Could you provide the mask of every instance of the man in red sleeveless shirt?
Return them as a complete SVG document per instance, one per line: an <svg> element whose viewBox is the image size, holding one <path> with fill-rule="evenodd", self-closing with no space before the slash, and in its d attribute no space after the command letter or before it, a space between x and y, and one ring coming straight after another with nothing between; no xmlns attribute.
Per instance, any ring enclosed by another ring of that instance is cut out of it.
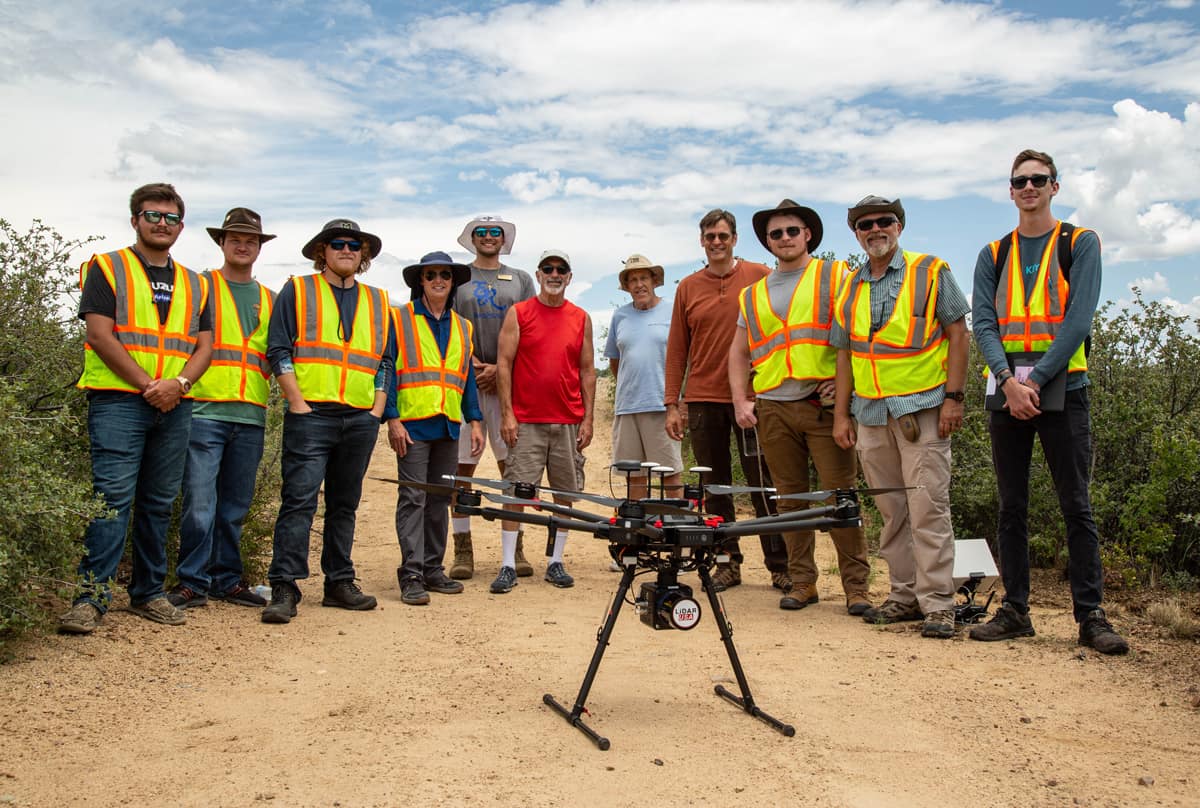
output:
<svg viewBox="0 0 1200 808"><path fill-rule="evenodd" d="M501 413L501 436L510 448L504 474L507 481L539 484L545 471L552 488L578 491L581 485L575 455L589 445L592 439L596 376L593 358L592 325L588 314L564 298L571 276L570 259L564 251L547 250L539 259L536 277L540 288L539 295L510 307L498 337L497 384ZM490 588L494 594L508 593L517 583L515 562L518 522L502 521L502 568ZM566 572L562 561L567 531L558 529L544 580L564 589L573 586L573 578Z"/></svg>

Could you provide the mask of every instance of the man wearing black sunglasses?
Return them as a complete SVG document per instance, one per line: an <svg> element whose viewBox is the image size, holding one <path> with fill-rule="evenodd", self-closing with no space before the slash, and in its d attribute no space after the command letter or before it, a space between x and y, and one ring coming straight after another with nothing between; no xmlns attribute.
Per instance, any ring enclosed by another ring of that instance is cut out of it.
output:
<svg viewBox="0 0 1200 808"><path fill-rule="evenodd" d="M905 226L905 212L900 200L868 195L848 211L847 221L867 255L867 263L846 282L838 299L830 341L838 350L833 438L844 448L857 447L867 483L873 487L908 489L876 494L875 501L884 521L880 539L880 555L889 563L890 593L884 604L864 611L863 620L876 624L921 620L923 637L946 639L954 636L953 532L950 507L951 434L961 428L969 341L964 318L970 309L947 264L937 256L901 250L898 239Z"/></svg>
<svg viewBox="0 0 1200 808"><path fill-rule="evenodd" d="M162 593L167 567L165 544L174 500L180 488L191 425L191 386L207 370L212 354L212 318L209 307L209 287L200 276L174 261L169 251L183 230L184 202L172 185L157 183L135 189L130 201L135 245L91 258L85 266L79 316L86 324L84 368L77 386L86 390L94 488L115 515L91 521L84 537L86 554L77 570L86 584L70 610L60 618L60 632L90 634L102 619L111 600L111 585L124 550L128 524L133 511L133 576L128 588L131 612L169 626L183 624L187 617Z"/></svg>
<svg viewBox="0 0 1200 808"><path fill-rule="evenodd" d="M1103 577L1097 529L1091 511L1089 481L1092 458L1086 343L1101 291L1101 254L1096 233L1055 219L1050 204L1059 189L1056 166L1049 154L1027 149L1015 157L1010 178L1010 196L1020 213L1017 229L981 249L975 269L973 304L973 336L1004 399L1004 408L990 412L989 426L1000 501L997 537L1006 598L991 621L970 631L973 639L991 642L1035 635L1029 614L1028 481L1034 436L1038 436L1057 491L1066 528L1074 616L1079 626L1079 643L1107 654L1126 654L1129 643L1114 631L1101 606ZM1047 387L1065 373L1065 394L1053 403Z"/></svg>
<svg viewBox="0 0 1200 808"><path fill-rule="evenodd" d="M537 293L533 278L526 271L502 264L500 256L510 254L515 240L515 225L499 216L483 215L468 221L457 242L476 257L470 264L471 278L456 292L455 311L473 324L473 361L485 436L502 474L507 463L508 448L500 433L500 412L496 386L497 347L501 328L508 310L517 303L531 298ZM470 517L453 516L454 557L448 572L451 578L463 580L473 577L474 563ZM465 430L459 442L458 476L473 476L479 459L479 454L473 454L468 435ZM531 576L534 570L524 556L522 539L518 539L515 560L517 574L521 577Z"/></svg>

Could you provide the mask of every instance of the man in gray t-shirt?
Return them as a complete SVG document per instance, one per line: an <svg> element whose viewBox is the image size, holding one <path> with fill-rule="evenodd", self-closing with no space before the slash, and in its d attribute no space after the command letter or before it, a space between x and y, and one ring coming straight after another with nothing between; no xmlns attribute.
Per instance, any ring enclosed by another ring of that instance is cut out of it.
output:
<svg viewBox="0 0 1200 808"><path fill-rule="evenodd" d="M532 278L527 272L502 264L499 256L510 254L515 237L515 225L497 216L479 216L467 223L457 242L476 256L470 265L471 279L456 290L454 310L473 324L473 360L486 439L503 475L509 448L500 436L500 414L496 386L496 367L499 333L508 309L516 303L535 296L537 292ZM470 579L474 572L470 517L454 516L453 521L455 556L449 572L451 579ZM460 438L458 476L473 476L479 458L471 454L469 437L464 430L465 441ZM524 558L523 548L519 543L517 553L517 574L524 577L532 574L532 568Z"/></svg>

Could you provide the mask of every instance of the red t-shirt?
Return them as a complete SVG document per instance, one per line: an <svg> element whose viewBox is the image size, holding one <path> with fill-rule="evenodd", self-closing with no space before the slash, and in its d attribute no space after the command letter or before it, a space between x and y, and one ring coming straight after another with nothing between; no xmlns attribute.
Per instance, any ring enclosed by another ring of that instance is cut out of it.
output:
<svg viewBox="0 0 1200 808"><path fill-rule="evenodd" d="M585 412L581 389L580 358L587 316L583 309L567 301L561 306L551 308L535 297L514 305L520 332L512 373L512 396L514 413L519 423L577 424L582 422Z"/></svg>

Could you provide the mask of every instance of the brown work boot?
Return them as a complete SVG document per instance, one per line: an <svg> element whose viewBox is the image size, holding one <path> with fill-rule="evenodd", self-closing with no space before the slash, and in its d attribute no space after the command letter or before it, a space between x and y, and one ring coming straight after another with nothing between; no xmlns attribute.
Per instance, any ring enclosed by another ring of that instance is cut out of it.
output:
<svg viewBox="0 0 1200 808"><path fill-rule="evenodd" d="M720 592L741 584L740 566L740 562L732 560L726 563L718 563L712 575L711 579L714 591Z"/></svg>
<svg viewBox="0 0 1200 808"><path fill-rule="evenodd" d="M782 610L799 610L804 608L808 605L819 603L819 597L815 583L802 583L794 586L792 590L781 599L779 605Z"/></svg>
<svg viewBox="0 0 1200 808"><path fill-rule="evenodd" d="M473 550L470 532L459 533L455 532L453 536L454 546L454 558L449 570L449 578L461 580L471 579L474 573Z"/></svg>
<svg viewBox="0 0 1200 808"><path fill-rule="evenodd" d="M782 592L787 593L791 591L793 587L793 582L789 575L786 571L771 571L772 586Z"/></svg>
<svg viewBox="0 0 1200 808"><path fill-rule="evenodd" d="M846 604L848 614L852 616L861 616L873 606L866 592L851 592L846 594Z"/></svg>
<svg viewBox="0 0 1200 808"><path fill-rule="evenodd" d="M515 569L518 577L529 577L533 575L533 567L526 559L523 552L523 530L518 532L515 554Z"/></svg>

